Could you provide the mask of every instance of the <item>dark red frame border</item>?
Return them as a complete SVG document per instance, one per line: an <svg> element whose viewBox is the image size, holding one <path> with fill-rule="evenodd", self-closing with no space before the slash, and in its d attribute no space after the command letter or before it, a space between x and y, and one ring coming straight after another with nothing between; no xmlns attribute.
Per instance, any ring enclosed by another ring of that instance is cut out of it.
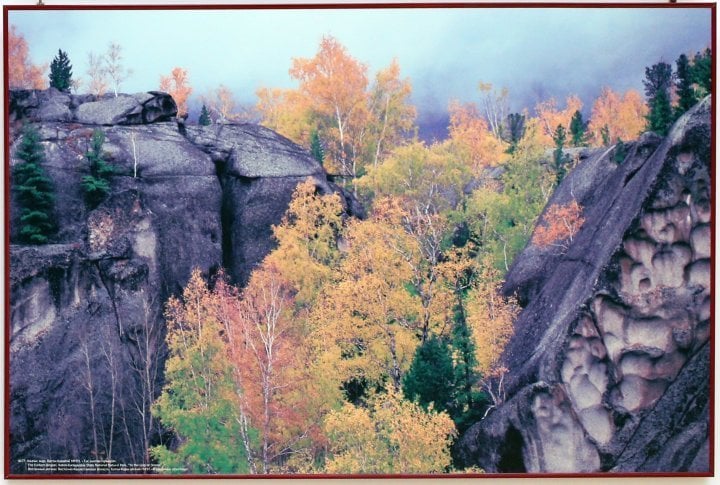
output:
<svg viewBox="0 0 720 485"><path fill-rule="evenodd" d="M711 15L712 86L711 107L711 164L710 168L711 184L711 295L714 295L715 275L716 213L715 202L717 147L716 117L717 29L717 5L713 3L692 3L680 4L675 0L665 3L642 3L638 2L618 3L502 3L498 2L448 3L357 3L213 5L200 4L130 5L3 5L3 88L4 110L3 114L4 156L4 285L4 397L4 478L11 479L216 479L323 479L472 478L609 478L672 477L715 477L715 298L711 298L710 311L710 378L709 468L709 472L655 472L651 473L631 472L572 473L440 474L395 475L373 474L326 474L216 475L90 474L46 474L26 475L10 474L10 436L9 391L10 368L9 364L10 318L10 241L9 106L8 53L9 11L97 10L101 11L122 10L320 10L385 9L389 8L406 9L429 9L433 8L452 9L487 8L509 9L562 8L606 8L613 9L636 8L655 8L710 9Z"/></svg>

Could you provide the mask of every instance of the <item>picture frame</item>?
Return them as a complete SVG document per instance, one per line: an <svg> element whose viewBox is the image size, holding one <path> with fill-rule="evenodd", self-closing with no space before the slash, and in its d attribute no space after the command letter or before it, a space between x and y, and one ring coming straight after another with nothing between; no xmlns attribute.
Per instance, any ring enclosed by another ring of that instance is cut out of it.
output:
<svg viewBox="0 0 720 485"><path fill-rule="evenodd" d="M708 477L714 475L715 76L716 10L715 3L552 3L58 4L4 5L5 265L5 478L371 478Z"/></svg>

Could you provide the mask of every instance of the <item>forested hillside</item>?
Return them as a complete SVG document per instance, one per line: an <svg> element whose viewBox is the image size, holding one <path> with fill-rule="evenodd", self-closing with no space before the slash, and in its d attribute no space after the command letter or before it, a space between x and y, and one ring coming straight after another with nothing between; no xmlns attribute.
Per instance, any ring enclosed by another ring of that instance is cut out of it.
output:
<svg viewBox="0 0 720 485"><path fill-rule="evenodd" d="M225 86L202 98L199 117L189 115L192 73L178 66L147 93L122 95L121 83L128 74L116 44L94 59L86 76L75 72L62 49L50 65L48 88L42 66L32 65L23 36L12 27L9 34L11 152L10 267L10 441L13 473L27 473L27 459L88 458L137 466L96 471L218 474L411 474L546 471L654 470L673 461L634 460L621 446L646 447L627 438L648 414L707 342L710 241L709 134L710 50L680 56L673 65L660 61L643 72L645 93L602 88L590 107L571 92L513 112L513 92L478 79L473 102L450 102L446 140L420 141L411 79L403 76L401 58L374 73L332 36L323 36L313 57L295 57L288 66L295 88L259 88L256 106L238 106ZM553 401L569 433L542 434L541 399ZM641 330L608 330L611 311L631 320L644 322ZM655 345L651 320L676 343ZM553 439L583 456L561 461ZM558 288L580 275L585 279L562 294ZM591 307L592 323L575 323ZM694 469L690 458L671 471ZM574 360L569 355L584 345L589 351Z"/></svg>

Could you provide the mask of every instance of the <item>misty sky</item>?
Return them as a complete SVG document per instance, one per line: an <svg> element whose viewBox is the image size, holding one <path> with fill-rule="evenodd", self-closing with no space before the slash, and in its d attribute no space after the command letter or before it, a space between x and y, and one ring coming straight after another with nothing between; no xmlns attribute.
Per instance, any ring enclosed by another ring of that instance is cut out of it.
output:
<svg viewBox="0 0 720 485"><path fill-rule="evenodd" d="M398 57L403 75L412 78L414 103L418 108L421 123L429 124L434 119L443 123L448 100L476 101L478 80L509 88L513 111L533 107L538 99L553 96L562 100L569 93L579 94L585 103L586 113L603 85L622 91L633 88L641 90L645 67L662 60L673 63L679 54L698 51L711 45L711 12L709 8L501 8L449 9L256 10L28 11L9 11L9 21L26 37L34 63L50 62L59 47L69 53L75 76L85 76L87 52L104 52L110 41L121 43L126 65L135 71L122 87L126 93L157 89L161 74L168 74L175 65L188 69L195 96L223 84L231 88L241 102L254 103L257 87L296 87L288 72L293 57L313 57L323 34L331 34L346 46L351 55L368 65L370 75Z"/></svg>

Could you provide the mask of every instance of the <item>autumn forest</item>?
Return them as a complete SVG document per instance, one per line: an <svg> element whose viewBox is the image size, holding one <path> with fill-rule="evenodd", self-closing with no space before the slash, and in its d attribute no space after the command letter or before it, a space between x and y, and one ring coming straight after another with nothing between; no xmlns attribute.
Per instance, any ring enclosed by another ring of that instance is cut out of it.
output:
<svg viewBox="0 0 720 485"><path fill-rule="evenodd" d="M296 88L258 88L255 106L240 105L225 85L201 96L193 90L191 73L180 65L147 88L170 93L177 105L179 123L205 125L258 122L305 148L341 190L321 195L311 179L297 185L284 218L273 229L275 248L245 281L233 281L222 269L212 276L195 270L183 290L162 303L167 352L161 385L148 396L148 430L160 430L147 439L146 457L162 472L241 474L325 473L330 474L380 473L385 474L478 473L481 469L457 467L452 448L459 436L504 401L502 354L522 302L501 290L515 257L528 245L562 254L585 221L580 203L546 206L555 188L577 166L586 147L611 150L618 166L624 162L625 145L649 130L664 136L674 121L710 91L710 49L680 55L672 64L660 60L636 76L644 79L645 92L602 89L590 107L571 92L563 99L543 99L530 108L511 113L512 91L479 79L473 102L450 102L446 139L427 142L418 139L412 80L403 76L401 58L374 73L333 36L323 36L313 57L295 57L287 67ZM117 43L104 52L90 54L88 72L73 72L62 49L51 65L33 65L23 34L13 27L9 33L10 89L46 89L111 96L122 91L122 82L132 74ZM190 106L201 106L199 117L189 116ZM96 155L101 157L103 140L97 140ZM26 244L44 244L37 237ZM98 454L105 445L95 440Z"/></svg>

